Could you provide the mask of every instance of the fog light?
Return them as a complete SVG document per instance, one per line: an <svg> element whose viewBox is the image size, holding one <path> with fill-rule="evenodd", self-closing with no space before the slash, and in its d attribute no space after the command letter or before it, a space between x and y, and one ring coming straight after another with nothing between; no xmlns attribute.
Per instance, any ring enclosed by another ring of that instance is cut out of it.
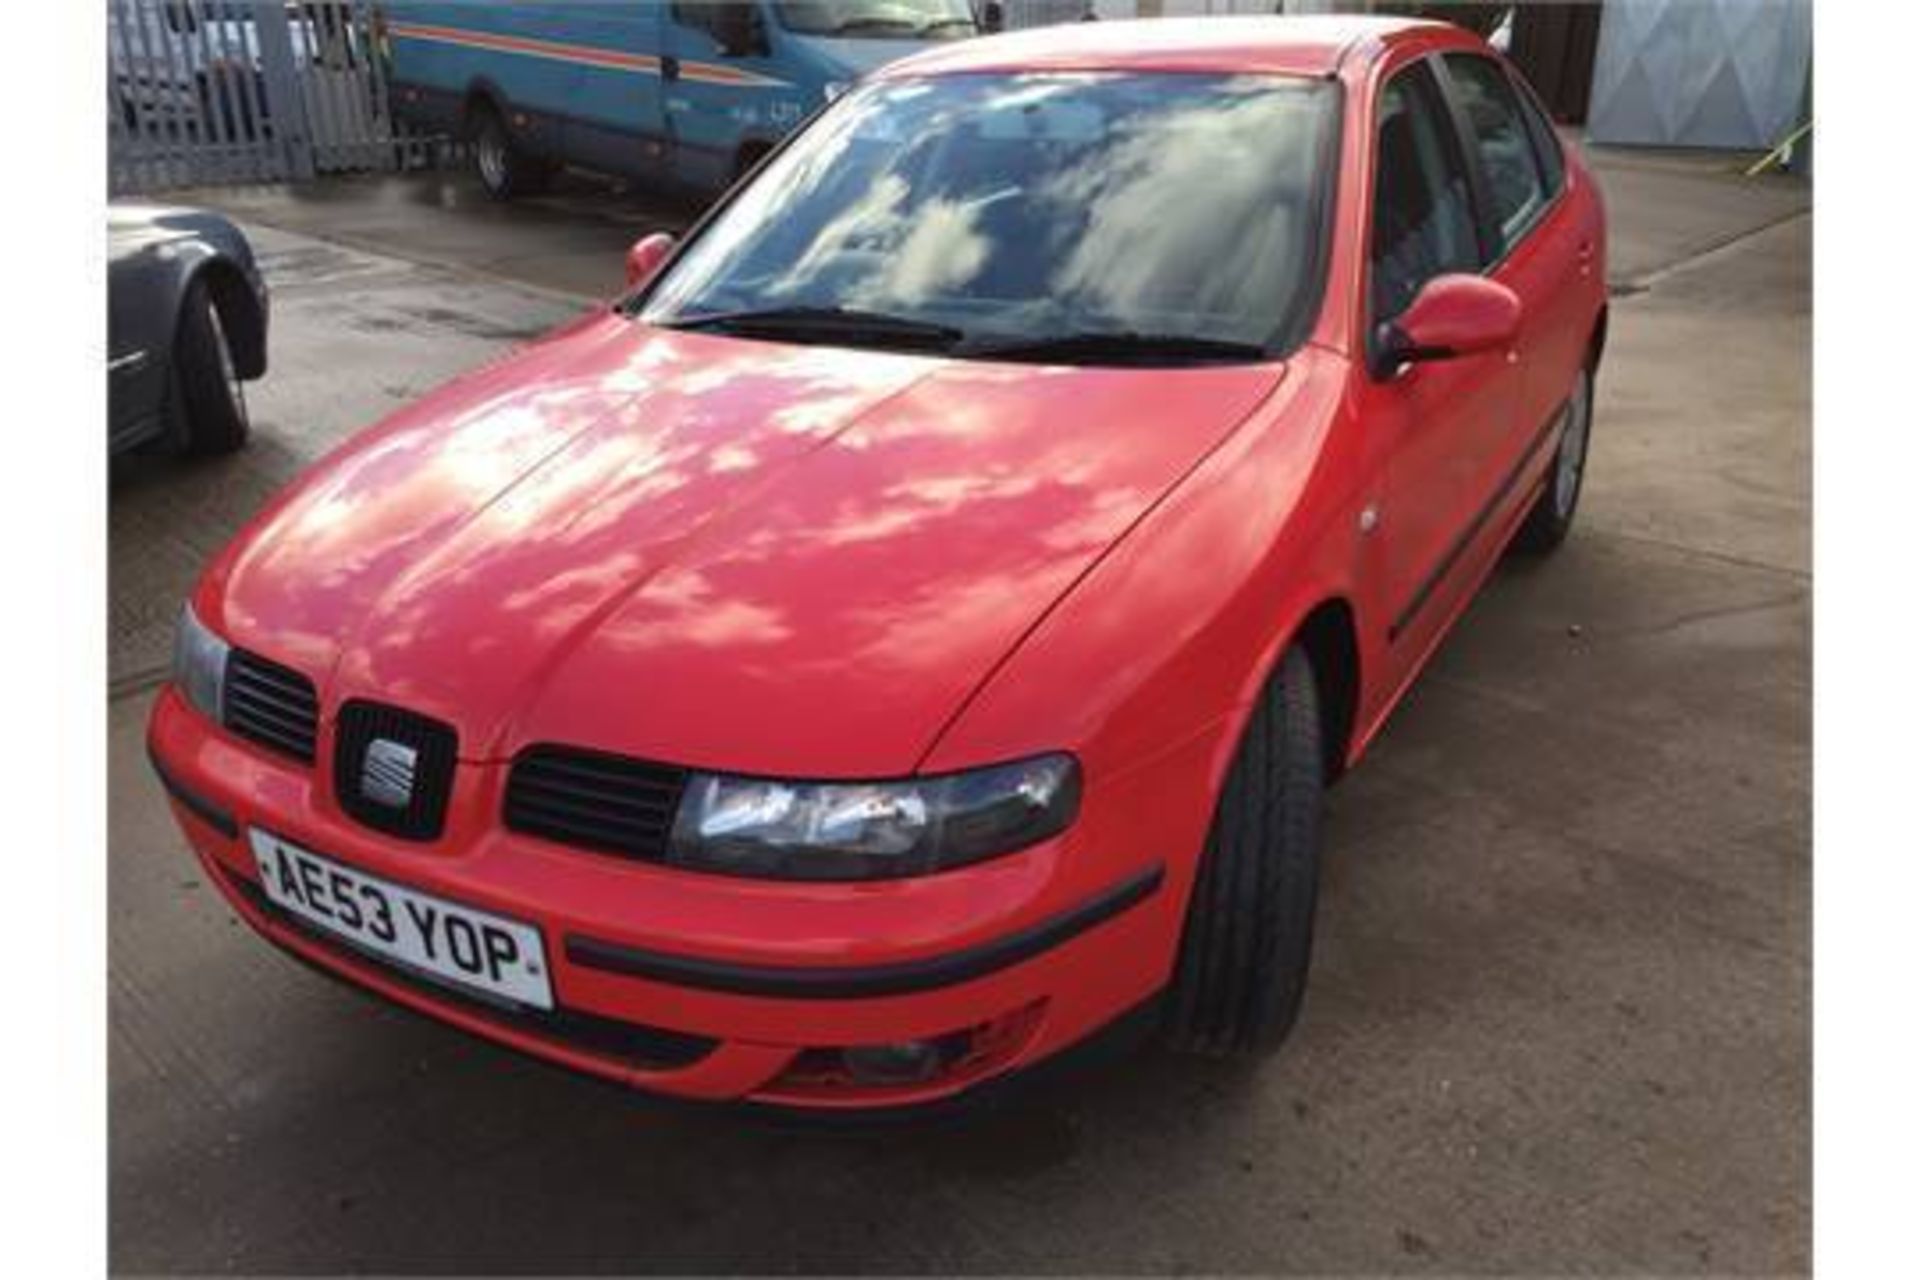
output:
<svg viewBox="0 0 1920 1280"><path fill-rule="evenodd" d="M970 1039L966 1032L933 1039L920 1039L842 1048L841 1059L847 1074L859 1083L875 1085L915 1084L931 1080L943 1072L946 1066L964 1052Z"/></svg>
<svg viewBox="0 0 1920 1280"><path fill-rule="evenodd" d="M771 1101L802 1101L831 1098L851 1092L909 1091L935 1085L959 1084L978 1078L1003 1066L1027 1044L1039 1025L1046 1001L1040 1000L979 1024L933 1036L850 1046L811 1047L797 1053L784 1071L754 1096Z"/></svg>

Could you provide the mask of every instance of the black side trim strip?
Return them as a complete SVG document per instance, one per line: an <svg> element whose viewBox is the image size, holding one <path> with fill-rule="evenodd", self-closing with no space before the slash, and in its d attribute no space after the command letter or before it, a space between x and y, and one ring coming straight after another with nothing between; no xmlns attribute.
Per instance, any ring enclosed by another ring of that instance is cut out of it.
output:
<svg viewBox="0 0 1920 1280"><path fill-rule="evenodd" d="M1388 642L1396 641L1438 587L1449 575L1460 558L1478 537L1495 512L1504 504L1563 416L1564 405L1555 410L1529 443L1518 462L1512 467L1487 503L1477 512L1466 528L1446 552L1437 565L1421 583L1408 603L1395 618L1388 630Z"/></svg>
<svg viewBox="0 0 1920 1280"><path fill-rule="evenodd" d="M1157 865L1070 910L969 950L926 959L863 967L792 967L750 966L643 950L579 935L567 935L564 952L571 963L588 968L696 988L742 994L805 999L834 999L896 995L958 985L1025 961L1111 919L1152 896L1164 882L1165 865Z"/></svg>
<svg viewBox="0 0 1920 1280"><path fill-rule="evenodd" d="M233 815L210 800L189 788L167 770L150 748L147 757L163 787L172 798L219 833L229 839L237 838L240 826Z"/></svg>

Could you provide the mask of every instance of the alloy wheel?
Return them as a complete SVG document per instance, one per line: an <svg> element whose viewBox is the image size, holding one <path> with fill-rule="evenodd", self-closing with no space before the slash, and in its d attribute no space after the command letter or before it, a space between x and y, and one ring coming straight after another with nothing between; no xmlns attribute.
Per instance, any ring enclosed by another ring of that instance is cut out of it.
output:
<svg viewBox="0 0 1920 1280"><path fill-rule="evenodd" d="M219 361L221 377L235 410L244 418L245 412L245 399L242 381L237 371L217 306L209 302L208 309L209 320Z"/></svg>
<svg viewBox="0 0 1920 1280"><path fill-rule="evenodd" d="M1563 518L1570 514L1579 494L1587 449L1591 417L1591 372L1582 369L1566 408L1566 420L1562 429L1555 469L1553 502L1556 514Z"/></svg>
<svg viewBox="0 0 1920 1280"><path fill-rule="evenodd" d="M508 165L505 144L497 127L490 124L483 127L476 142L476 158L483 180L488 188L496 191L505 188Z"/></svg>

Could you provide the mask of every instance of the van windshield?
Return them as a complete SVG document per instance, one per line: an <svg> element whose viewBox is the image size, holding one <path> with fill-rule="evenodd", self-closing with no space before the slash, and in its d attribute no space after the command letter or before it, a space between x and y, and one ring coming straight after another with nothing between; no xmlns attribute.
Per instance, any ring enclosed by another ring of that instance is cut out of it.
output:
<svg viewBox="0 0 1920 1280"><path fill-rule="evenodd" d="M799 34L862 38L957 38L977 33L969 0L779 0L777 6L783 26Z"/></svg>
<svg viewBox="0 0 1920 1280"><path fill-rule="evenodd" d="M642 319L655 324L842 345L904 347L986 357L1040 356L1076 363L1268 359L1302 338L1319 295L1326 198L1339 90L1329 82L1277 75L1105 74L969 74L874 82L848 93L782 151L682 252L643 302Z"/></svg>

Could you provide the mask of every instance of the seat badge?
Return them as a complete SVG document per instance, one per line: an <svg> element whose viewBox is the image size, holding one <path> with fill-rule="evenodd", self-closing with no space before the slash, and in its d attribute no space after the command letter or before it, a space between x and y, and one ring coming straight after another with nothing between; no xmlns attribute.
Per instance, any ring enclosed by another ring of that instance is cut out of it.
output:
<svg viewBox="0 0 1920 1280"><path fill-rule="evenodd" d="M364 756L360 776L360 790L365 799L394 809L404 809L412 802L418 749L386 738L377 738L369 743Z"/></svg>

